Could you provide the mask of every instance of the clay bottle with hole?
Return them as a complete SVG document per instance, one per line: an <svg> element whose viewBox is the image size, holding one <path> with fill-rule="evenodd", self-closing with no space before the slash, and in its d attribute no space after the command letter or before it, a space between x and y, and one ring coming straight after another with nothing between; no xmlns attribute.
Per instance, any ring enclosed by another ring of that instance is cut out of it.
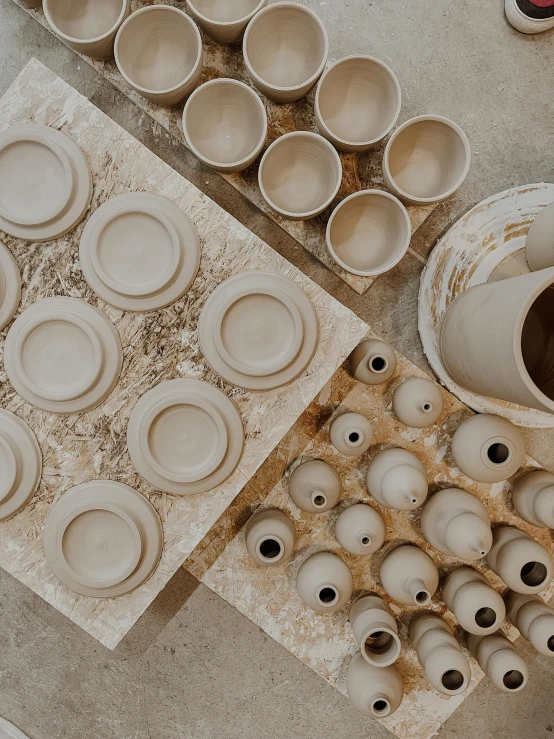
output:
<svg viewBox="0 0 554 739"><path fill-rule="evenodd" d="M377 385L382 384L391 379L395 372L397 363L395 351L391 346L382 340L374 339L367 339L360 344L353 352L351 356L351 371L356 380L368 385Z"/></svg>
<svg viewBox="0 0 554 739"><path fill-rule="evenodd" d="M394 600L405 605L418 606L427 605L430 601L437 588L439 579L438 569L432 558L424 551L413 545L402 545L392 550L385 558L381 566L380 573L381 584L389 596Z"/></svg>
<svg viewBox="0 0 554 739"><path fill-rule="evenodd" d="M310 513L319 513L327 511L334 507L340 499L342 488L341 479L336 469L322 459L315 459L301 463L295 468L289 479L289 494L294 503L301 509Z"/></svg>
<svg viewBox="0 0 554 739"><path fill-rule="evenodd" d="M330 426L330 440L334 447L341 453L347 456L357 456L362 454L370 447L373 435L372 427L369 421L363 415L353 412L344 412L334 418Z"/></svg>
<svg viewBox="0 0 554 739"><path fill-rule="evenodd" d="M525 243L525 252L527 261L532 272L534 272L554 266L554 203L542 208L532 224L528 232Z"/></svg>
<svg viewBox="0 0 554 739"><path fill-rule="evenodd" d="M433 495L424 506L420 523L423 535L432 546L443 553L471 561L478 560L485 556L492 546L491 521L487 510L483 503L473 495L463 490L453 488L440 491Z"/></svg>
<svg viewBox="0 0 554 739"><path fill-rule="evenodd" d="M386 603L379 596L372 594L368 594L357 600L351 608L349 618L356 641L360 647L362 656L368 663L378 667L384 667L392 664L400 657L401 646L396 621Z"/></svg>
<svg viewBox="0 0 554 739"><path fill-rule="evenodd" d="M509 588L519 593L532 594L538 593L549 585L554 575L554 566L551 556L542 546L523 531L515 527L509 526L499 526L493 530L493 544L486 558L489 568L499 576Z"/></svg>
<svg viewBox="0 0 554 739"><path fill-rule="evenodd" d="M360 503L348 507L338 516L335 526L335 536L342 548L352 554L361 556L372 554L378 550L384 543L386 536L386 524L380 513L372 507L366 504Z"/></svg>
<svg viewBox="0 0 554 739"><path fill-rule="evenodd" d="M467 660L461 651L460 646L448 624L438 615L431 611L423 611L415 615L411 620L409 626L409 637L413 647L430 683L435 690L446 695L457 695L465 691L471 681L471 670Z"/></svg>
<svg viewBox="0 0 554 739"><path fill-rule="evenodd" d="M442 593L445 604L454 615L459 624L470 634L481 635L491 634L498 630L504 621L506 614L504 602L500 594L490 586L482 574L470 567L464 566L453 569L448 574L442 584Z"/></svg>
<svg viewBox="0 0 554 739"><path fill-rule="evenodd" d="M393 393L392 406L393 413L404 424L413 428L423 428L436 424L443 412L444 405L443 396L437 384L425 378L413 377L407 379L399 385Z"/></svg>
<svg viewBox="0 0 554 739"><path fill-rule="evenodd" d="M499 482L507 479L517 472L523 462L525 451L523 439L518 429L506 419L490 414L483 414L470 417L463 421L454 434L452 441L452 453L455 463L464 474L476 481L487 483Z"/></svg>
<svg viewBox="0 0 554 739"><path fill-rule="evenodd" d="M515 647L500 631L486 636L468 635L467 644L469 650L483 671L498 690L509 693L518 692L524 689L528 681L529 673L527 665L523 659L517 652Z"/></svg>
<svg viewBox="0 0 554 739"><path fill-rule="evenodd" d="M423 504L428 494L428 486L426 470L421 461L413 453L401 448L391 448L379 452L369 465L366 475L366 483L369 492L376 501L384 506L398 510L414 510Z"/></svg>
<svg viewBox="0 0 554 739"><path fill-rule="evenodd" d="M280 565L290 559L294 551L296 533L293 521L282 511L278 509L268 509L254 514L247 523L245 529L245 538L247 550L254 562L259 566L268 567Z"/></svg>
<svg viewBox="0 0 554 739"><path fill-rule="evenodd" d="M528 473L519 478L514 485L512 496L514 506L520 517L535 526L554 529L554 473L543 470Z"/></svg>
<svg viewBox="0 0 554 739"><path fill-rule="evenodd" d="M354 706L363 714L372 718L384 718L394 713L402 703L404 688L402 676L395 666L391 665L387 667L376 667L364 660L359 652L352 657L348 667L346 683L347 693Z"/></svg>
<svg viewBox="0 0 554 739"><path fill-rule="evenodd" d="M307 558L298 570L296 585L298 593L305 604L317 613L333 613L339 610L347 603L351 596L353 588L353 580L349 567L336 555L329 552L319 552Z"/></svg>
<svg viewBox="0 0 554 739"><path fill-rule="evenodd" d="M518 629L523 637L541 654L554 658L554 610L547 605L539 596L517 593L513 591L508 591L505 600L508 620Z"/></svg>

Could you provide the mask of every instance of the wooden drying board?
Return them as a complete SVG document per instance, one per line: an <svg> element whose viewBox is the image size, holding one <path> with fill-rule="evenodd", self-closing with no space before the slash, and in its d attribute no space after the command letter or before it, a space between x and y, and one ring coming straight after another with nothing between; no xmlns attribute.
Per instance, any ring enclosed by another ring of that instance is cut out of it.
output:
<svg viewBox="0 0 554 739"><path fill-rule="evenodd" d="M339 195L332 204L322 215L308 221L296 221L285 219L271 209L262 198L258 185L258 165L254 164L242 173L220 175L333 272L339 276L359 294L363 294L377 278L354 275L343 270L329 255L325 243L325 231L327 222L332 210L345 196L362 189L372 188L385 189L382 176L381 165L384 149L383 143L374 149L362 154L341 154L343 169L343 180ZM182 117L183 105L174 108L162 107L148 101L136 92L124 79L119 72L114 60L98 61L82 55L78 55L100 74L107 79L172 136L185 143L182 128ZM293 104L279 105L270 101L260 93L268 115L268 145L280 135L295 130L317 131L313 111L315 94L315 89L305 98ZM203 34L204 70L201 82L220 77L232 77L251 85L244 64L241 47L224 47ZM413 234L435 208L435 204L424 206L408 206ZM31 10L19 0L13 1L34 18L53 34L41 8ZM131 0L132 10L158 3L151 0ZM172 5L186 11L186 3L182 0L168 0L159 4ZM421 256L410 249L411 254L421 261Z"/></svg>
<svg viewBox="0 0 554 739"><path fill-rule="evenodd" d="M367 325L345 308L51 71L32 59L0 101L0 131L20 121L47 124L71 136L85 153L93 175L94 188L91 211L113 196L130 191L147 191L168 197L190 216L199 233L203 251L199 274L189 292L178 302L161 311L144 314L127 313L107 305L94 294L83 279L78 260L78 246L85 220L65 237L41 245L0 234L16 258L23 277L21 310L41 298L62 294L83 299L104 310L120 334L124 351L123 371L117 387L100 407L81 415L59 417L32 407L13 391L2 368L0 375L0 406L12 411L29 423L42 448L44 468L40 489L22 513L0 525L0 565L109 648L114 648L187 557L367 331ZM271 270L294 280L312 298L320 323L320 345L307 371L293 383L272 391L248 392L222 382L205 364L196 340L196 323L203 303L215 286L232 274L253 269ZM111 478L135 487L155 505L164 525L164 550L158 570L141 588L129 594L108 601L81 597L64 587L50 571L41 547L43 522L52 503L70 487L90 479ZM142 394L161 381L178 377L202 378L221 388L239 407L245 426L245 449L238 467L229 479L211 492L185 498L156 492L134 471L126 447L126 426L132 408ZM0 354L4 346L5 331L0 334Z"/></svg>
<svg viewBox="0 0 554 739"><path fill-rule="evenodd" d="M514 514L510 500L511 485L507 482L492 485L475 483L454 466L450 450L451 437L461 420L472 413L447 391L443 391L445 407L439 424L426 429L410 429L395 419L391 409L392 393L403 377L427 376L398 352L398 369L392 380L381 386L369 387L353 380L345 364L304 413L187 561L186 569L235 607L342 693L346 694L345 677L350 656L358 650L348 620L348 606L335 614L326 615L316 614L303 604L296 592L294 583L299 566L311 554L320 550L334 551L349 564L354 578L354 598L362 591L374 590L386 599L399 621L403 650L398 665L404 677L406 694L400 708L391 716L379 722L401 739L427 739L435 734L444 722L462 703L484 676L475 661L471 660L473 677L469 688L462 696L446 697L431 688L407 639L407 626L410 616L418 609L399 606L386 595L379 583L378 569L387 552L400 542L414 542L432 556L442 572L461 561L438 553L422 537L419 526L420 512L400 512L379 506L367 494L365 475L369 460L382 448L400 446L414 452L425 463L430 483L430 491L457 486L469 491L485 502L493 521L514 524L528 532L552 553L554 544L550 531L530 526ZM245 550L243 525L256 510L269 507L282 508L294 519L298 535L295 558L289 563L273 570L256 567ZM303 512L291 503L287 490L288 477L297 464L315 457L325 459L339 471L343 484L342 498L338 506L328 513L316 515ZM371 502L383 515L387 523L388 538L384 547L372 557L357 557L342 550L334 538L334 524L339 512L359 501ZM372 422L375 437L369 451L360 458L345 457L333 449L328 439L328 420L339 407L360 412ZM431 606L454 627L456 623L436 593ZM492 585L501 588L502 582L480 562L476 564ZM525 471L539 467L532 459L526 459ZM505 625L504 630L514 640L518 630ZM456 637L462 637L462 631L456 626ZM368 736L373 724L368 718Z"/></svg>

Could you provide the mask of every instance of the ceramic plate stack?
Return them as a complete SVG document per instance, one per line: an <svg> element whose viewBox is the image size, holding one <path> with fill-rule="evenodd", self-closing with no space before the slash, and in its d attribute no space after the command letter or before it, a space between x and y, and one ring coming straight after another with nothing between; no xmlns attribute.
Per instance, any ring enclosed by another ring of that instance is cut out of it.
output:
<svg viewBox="0 0 554 739"><path fill-rule="evenodd" d="M77 299L65 297L55 297L38 301L25 310L14 322L7 335L4 353L4 366L9 379L16 391L31 404L46 411L65 414L85 412L99 405L113 389L118 380L122 364L122 350L119 336L114 326L103 313L89 304Z"/></svg>
<svg viewBox="0 0 554 739"><path fill-rule="evenodd" d="M92 179L87 162L81 150L67 135L46 126L31 124L18 124L0 134L0 229L15 237L35 241L43 241L55 239L67 233L81 220L89 206L92 195Z"/></svg>
<svg viewBox="0 0 554 739"><path fill-rule="evenodd" d="M201 254L199 240L194 226L190 220L175 204L163 197L146 193L130 193L115 197L102 205L91 217L84 228L80 244L80 260L83 273L89 285L103 300L123 310L140 311L156 310L171 304L187 291L197 274Z"/></svg>
<svg viewBox="0 0 554 739"><path fill-rule="evenodd" d="M0 521L8 520L26 505L36 490L41 477L42 463L42 455L34 434L24 421L9 411L0 409Z"/></svg>
<svg viewBox="0 0 554 739"><path fill-rule="evenodd" d="M0 241L0 331L7 325L14 315L19 305L21 294L21 279L18 267L12 254L4 244Z"/></svg>
<svg viewBox="0 0 554 739"><path fill-rule="evenodd" d="M250 271L235 275L219 285L208 298L201 313L198 326L198 336L201 350L210 367L223 379L237 386L252 390L266 390L281 386L294 380L304 371L316 351L319 331L317 315L310 300L294 282L278 274L264 271Z"/></svg>
<svg viewBox="0 0 554 739"><path fill-rule="evenodd" d="M244 435L242 420L239 412L232 401L219 389L203 381L187 379L176 379L159 384L140 398L130 416L127 433L128 448L133 464L141 476L157 489L180 495L196 494L210 490L223 482L232 474L242 454Z"/></svg>
<svg viewBox="0 0 554 739"><path fill-rule="evenodd" d="M46 521L43 538L45 554L52 571L68 587L81 595L104 598L125 594L140 586L149 578L159 562L163 545L163 530L157 512L146 498L129 486L113 481L96 480L73 487L54 505Z"/></svg>

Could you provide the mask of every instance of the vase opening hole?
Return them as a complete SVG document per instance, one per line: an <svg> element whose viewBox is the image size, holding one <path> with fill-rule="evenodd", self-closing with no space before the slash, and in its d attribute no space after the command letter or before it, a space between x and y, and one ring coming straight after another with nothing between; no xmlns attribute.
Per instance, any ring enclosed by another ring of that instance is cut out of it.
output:
<svg viewBox="0 0 554 739"><path fill-rule="evenodd" d="M529 587L537 587L543 584L547 577L547 567L541 562L532 561L525 564L521 569L520 576L523 583Z"/></svg>
<svg viewBox="0 0 554 739"><path fill-rule="evenodd" d="M497 619L497 614L492 608L488 607L485 607L478 609L475 615L475 622L480 628L487 629L491 627L496 623Z"/></svg>
<svg viewBox="0 0 554 739"><path fill-rule="evenodd" d="M441 678L441 682L444 688L449 691L458 691L464 684L464 677L460 670L452 669L447 671L443 674Z"/></svg>
<svg viewBox="0 0 554 739"><path fill-rule="evenodd" d="M554 400L554 355L550 350L554 336L554 285L550 285L536 298L526 315L521 334L521 350L523 362L533 384L551 400Z"/></svg>
<svg viewBox="0 0 554 739"><path fill-rule="evenodd" d="M327 501L326 496L321 493L319 493L314 495L313 500L313 505L317 508L324 508L327 503Z"/></svg>
<svg viewBox="0 0 554 739"><path fill-rule="evenodd" d="M357 432L350 432L348 435L348 439L350 443L354 444L358 442L360 438L360 434Z"/></svg>
<svg viewBox="0 0 554 739"><path fill-rule="evenodd" d="M325 586L319 590L318 595L318 599L320 603L324 606L330 606L334 604L338 599L338 594L335 588L329 586Z"/></svg>
<svg viewBox="0 0 554 739"><path fill-rule="evenodd" d="M275 560L282 555L282 547L280 543L276 540L272 538L268 538L263 540L260 544L259 549L261 556L267 560Z"/></svg>
<svg viewBox="0 0 554 739"><path fill-rule="evenodd" d="M415 596L415 600L418 605L427 605L430 601L431 597L429 592L424 590L419 590Z"/></svg>
<svg viewBox="0 0 554 739"><path fill-rule="evenodd" d="M433 406L431 403L427 402L426 402L422 405L422 409L425 413L429 413L433 410Z"/></svg>
<svg viewBox="0 0 554 739"><path fill-rule="evenodd" d="M390 710L390 705L388 701L380 698L374 701L372 705L372 711L374 715L379 716L387 716Z"/></svg>
<svg viewBox="0 0 554 739"><path fill-rule="evenodd" d="M382 655L387 653L391 648L393 646L394 640L391 634L381 630L370 632L365 641L365 645L366 653L370 656Z"/></svg>
<svg viewBox="0 0 554 739"><path fill-rule="evenodd" d="M516 670L509 670L503 677L503 683L505 687L509 690L516 690L520 688L524 682L524 676L520 671Z"/></svg>
<svg viewBox="0 0 554 739"><path fill-rule="evenodd" d="M379 356L373 356L370 361L370 370L376 373L381 373L386 371L388 367L388 362L385 357Z"/></svg>
<svg viewBox="0 0 554 739"><path fill-rule="evenodd" d="M363 546L369 546L371 543L371 538L367 535L363 535L360 541Z"/></svg>
<svg viewBox="0 0 554 739"><path fill-rule="evenodd" d="M547 646L549 650L549 651L554 652L554 635L550 636L547 642Z"/></svg>
<svg viewBox="0 0 554 739"><path fill-rule="evenodd" d="M487 456L490 461L494 464L500 465L505 463L509 460L510 456L510 451L508 447L504 444L499 442L500 443L495 443L490 446L487 451Z"/></svg>

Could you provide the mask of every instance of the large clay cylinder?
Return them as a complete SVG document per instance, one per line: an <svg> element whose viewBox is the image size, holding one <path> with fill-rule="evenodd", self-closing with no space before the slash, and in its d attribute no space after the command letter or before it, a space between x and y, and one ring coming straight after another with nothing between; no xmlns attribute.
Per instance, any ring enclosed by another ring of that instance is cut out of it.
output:
<svg viewBox="0 0 554 739"><path fill-rule="evenodd" d="M443 362L452 378L465 389L488 397L497 398L554 414L554 267L544 270L470 288L453 302L446 313L441 330L441 350Z"/></svg>

